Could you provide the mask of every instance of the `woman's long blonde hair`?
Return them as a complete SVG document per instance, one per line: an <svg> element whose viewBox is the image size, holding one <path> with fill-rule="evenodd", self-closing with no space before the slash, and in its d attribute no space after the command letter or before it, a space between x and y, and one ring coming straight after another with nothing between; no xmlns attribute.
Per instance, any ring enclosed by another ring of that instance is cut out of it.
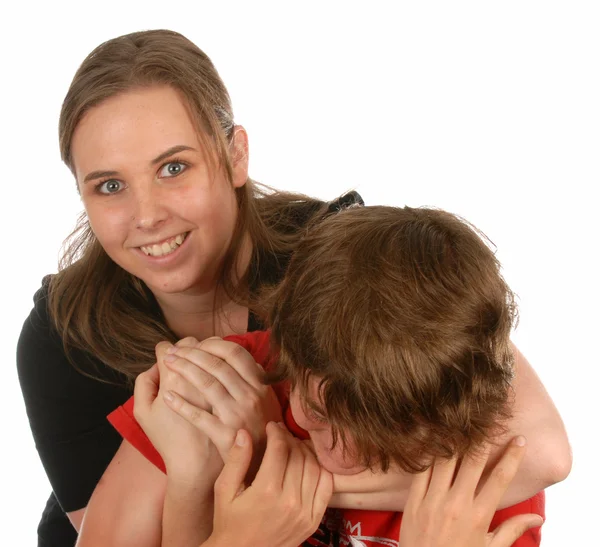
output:
<svg viewBox="0 0 600 547"><path fill-rule="evenodd" d="M62 159L72 171L71 146L74 130L86 112L108 98L136 88L167 84L179 91L188 103L203 146L214 153L219 168L232 180L230 144L234 129L234 121L229 94L211 61L197 46L180 34L165 29L134 33L109 40L90 53L76 73L63 103L59 123L59 139ZM149 291L141 281L120 267L110 259L94 235L86 215L82 213L75 229L66 242L58 273L51 278L49 289L49 312L70 357L73 349L83 350L131 379L154 363L154 347L159 340L175 340L175 336L157 312ZM313 213L318 214L324 206L321 202L302 195L271 191L250 180L236 192L238 211L237 224L222 267L219 285L230 298L239 303L249 304L250 288L257 279L259 258L265 256L289 256L299 238L303 221ZM253 244L252 267L240 278L233 275L244 235L248 234ZM94 371L85 369L83 373L95 375ZM81 370L80 363L72 363Z"/></svg>

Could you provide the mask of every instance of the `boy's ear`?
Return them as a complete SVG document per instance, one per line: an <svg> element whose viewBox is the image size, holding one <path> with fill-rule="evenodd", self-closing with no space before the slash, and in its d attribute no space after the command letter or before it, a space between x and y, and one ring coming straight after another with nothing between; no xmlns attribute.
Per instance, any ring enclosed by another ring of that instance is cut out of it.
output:
<svg viewBox="0 0 600 547"><path fill-rule="evenodd" d="M233 171L233 184L234 188L240 188L245 184L248 178L249 150L247 133L242 126L237 125L234 126L233 135L231 143L231 155Z"/></svg>

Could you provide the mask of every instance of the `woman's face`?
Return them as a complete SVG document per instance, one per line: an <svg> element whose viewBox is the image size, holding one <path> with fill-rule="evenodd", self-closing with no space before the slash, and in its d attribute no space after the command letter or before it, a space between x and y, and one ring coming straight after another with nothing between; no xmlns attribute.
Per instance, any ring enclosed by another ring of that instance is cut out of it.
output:
<svg viewBox="0 0 600 547"><path fill-rule="evenodd" d="M319 419L311 415L310 411L304 409L297 389L293 389L290 394L290 409L295 422L309 433L314 450L321 466L332 473L340 475L349 475L358 473L365 470L365 466L355 461L344 453L340 440L332 450L333 439L331 426L324 420ZM310 377L308 395L312 400L319 401L319 379Z"/></svg>
<svg viewBox="0 0 600 547"><path fill-rule="evenodd" d="M232 186L221 169L211 169L209 151L203 149L186 105L179 93L172 88L160 86L133 90L107 99L86 113L74 132L71 151L76 179L91 226L98 240L111 259L128 272L140 278L156 293L206 292L214 288L219 268L232 236L237 217L237 206L234 189L243 186L247 179L247 143L244 129L237 128L233 144L234 178Z"/></svg>

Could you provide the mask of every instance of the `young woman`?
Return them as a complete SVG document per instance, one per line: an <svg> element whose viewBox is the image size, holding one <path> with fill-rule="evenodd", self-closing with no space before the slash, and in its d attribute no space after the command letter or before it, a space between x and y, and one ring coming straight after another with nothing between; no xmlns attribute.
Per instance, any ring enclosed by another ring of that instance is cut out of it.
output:
<svg viewBox="0 0 600 547"><path fill-rule="evenodd" d="M73 172L85 209L57 275L46 278L34 298L35 307L23 327L17 354L19 376L34 438L53 490L39 527L40 545L72 545L94 488L107 467L131 505L153 504L147 514L158 509L139 485L153 483L162 493L162 498L176 508L186 505L190 495L179 483L171 496L164 476L118 436L105 417L132 394L132 379L155 363L154 346L160 341L219 336L256 330L261 326L247 306L263 284L279 280L307 221L326 212L329 204L300 196L261 190L248 176L248 138L243 128L235 124L227 91L210 60L185 37L170 31L147 31L120 37L102 44L87 57L75 75L61 110L59 133L62 158ZM557 415L553 459L568 467L568 446ZM269 420L273 411L267 390L259 394L265 420ZM198 452L210 450L198 443Z"/></svg>
<svg viewBox="0 0 600 547"><path fill-rule="evenodd" d="M132 379L155 362L154 347L161 339L174 341L187 336L204 337L256 330L260 325L246 304L263 283L279 279L305 221L329 207L320 201L283 193L266 194L248 176L248 141L244 129L234 123L229 96L211 61L191 42L177 33L159 30L119 37L102 45L89 55L75 76L62 107L59 130L62 157L73 173L85 210L64 257L59 274L46 278L34 298L35 307L22 328L17 357L20 381L35 442L53 489L39 528L41 545L72 545L90 495L122 442L105 417L132 394ZM128 447L124 445L118 457L128 456Z"/></svg>

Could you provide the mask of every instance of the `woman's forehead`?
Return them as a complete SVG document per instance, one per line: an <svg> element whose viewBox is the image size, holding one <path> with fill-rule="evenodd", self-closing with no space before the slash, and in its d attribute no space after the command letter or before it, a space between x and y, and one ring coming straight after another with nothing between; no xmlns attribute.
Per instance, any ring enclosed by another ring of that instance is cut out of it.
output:
<svg viewBox="0 0 600 547"><path fill-rule="evenodd" d="M78 177L85 171L115 168L120 164L142 162L148 163L174 146L185 146L199 150L200 144L198 133L185 102L177 91L169 87L162 86L131 90L107 99L87 112L79 123L74 133L72 144L72 153L73 161Z"/></svg>

